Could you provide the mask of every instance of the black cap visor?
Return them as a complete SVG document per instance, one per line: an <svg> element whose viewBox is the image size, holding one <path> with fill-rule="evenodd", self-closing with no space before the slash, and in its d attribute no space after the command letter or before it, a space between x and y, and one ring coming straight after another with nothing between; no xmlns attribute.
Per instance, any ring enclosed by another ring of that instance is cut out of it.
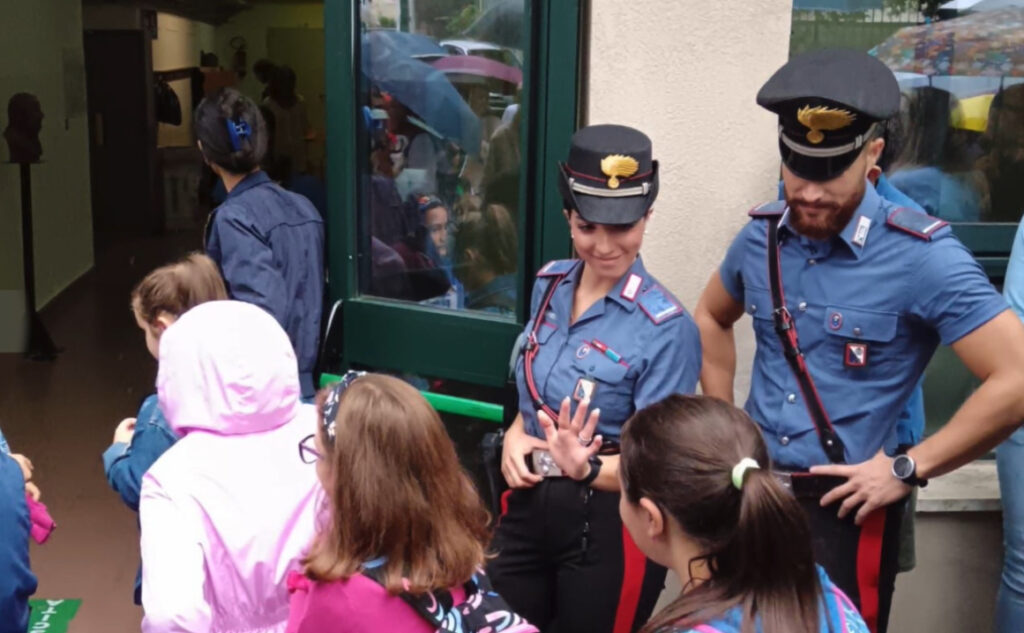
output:
<svg viewBox="0 0 1024 633"><path fill-rule="evenodd" d="M585 221L596 224L611 225L631 225L642 219L653 205L658 193L658 168L657 161L653 161L649 188L646 195L638 195L615 197L592 195L573 190L570 183L570 176L565 165L560 162L559 167L560 174L559 187L566 209L575 209ZM641 188L640 184L630 184L611 191L625 192L635 188Z"/></svg>

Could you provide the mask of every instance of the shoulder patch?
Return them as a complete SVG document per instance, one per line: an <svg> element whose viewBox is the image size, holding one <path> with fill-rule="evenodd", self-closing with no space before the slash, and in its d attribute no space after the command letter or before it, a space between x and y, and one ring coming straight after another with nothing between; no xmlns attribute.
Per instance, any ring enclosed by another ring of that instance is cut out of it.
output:
<svg viewBox="0 0 1024 633"><path fill-rule="evenodd" d="M786 202L783 200L775 200L755 207L748 212L748 215L752 217L775 217L780 216L785 212L786 206Z"/></svg>
<svg viewBox="0 0 1024 633"><path fill-rule="evenodd" d="M660 324L676 316L685 313L682 305L670 294L659 285L655 284L641 295L637 303L647 316L656 324Z"/></svg>
<svg viewBox="0 0 1024 633"><path fill-rule="evenodd" d="M945 221L908 207L901 207L892 211L887 218L887 225L910 234L926 241L930 241L935 232L949 224Z"/></svg>
<svg viewBox="0 0 1024 633"><path fill-rule="evenodd" d="M579 260L573 259L565 260L553 260L542 267L537 273L537 277L548 277L566 275L576 266Z"/></svg>

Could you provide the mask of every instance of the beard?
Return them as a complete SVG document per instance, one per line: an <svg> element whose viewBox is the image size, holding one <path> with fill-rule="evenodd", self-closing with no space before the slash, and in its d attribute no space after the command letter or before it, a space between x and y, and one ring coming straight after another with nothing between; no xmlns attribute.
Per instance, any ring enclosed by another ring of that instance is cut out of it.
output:
<svg viewBox="0 0 1024 633"><path fill-rule="evenodd" d="M790 210L790 224L799 234L814 240L824 240L832 238L842 232L849 223L860 204L864 196L866 185L862 184L860 190L842 202L809 203L798 198L790 198L787 193L786 200ZM809 213L815 213L814 217L810 217Z"/></svg>

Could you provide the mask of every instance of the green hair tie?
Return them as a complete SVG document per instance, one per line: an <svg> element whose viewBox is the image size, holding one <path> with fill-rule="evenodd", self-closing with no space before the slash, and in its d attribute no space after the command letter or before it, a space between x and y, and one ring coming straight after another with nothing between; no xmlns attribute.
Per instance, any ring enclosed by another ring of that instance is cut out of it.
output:
<svg viewBox="0 0 1024 633"><path fill-rule="evenodd" d="M758 462L752 458L747 457L740 460L732 469L732 483L737 490L742 490L746 473L750 469L760 469Z"/></svg>

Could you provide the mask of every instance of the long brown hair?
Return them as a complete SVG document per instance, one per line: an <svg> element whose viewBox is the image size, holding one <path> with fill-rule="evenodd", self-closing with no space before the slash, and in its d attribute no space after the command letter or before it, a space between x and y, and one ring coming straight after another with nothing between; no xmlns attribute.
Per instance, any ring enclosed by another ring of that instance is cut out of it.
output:
<svg viewBox="0 0 1024 633"><path fill-rule="evenodd" d="M306 574L314 580L329 581L360 574L365 562L384 556L383 581L390 594L397 594L405 590L415 594L457 586L469 580L485 560L485 549L489 540L488 515L471 480L460 467L454 446L436 412L414 388L397 378L370 373L355 380L342 394L338 405L334 440L327 438L322 425L326 389L318 395L317 406L320 413L319 436L324 449L329 482L324 485L329 503L329 520L320 530L305 561Z"/></svg>
<svg viewBox="0 0 1024 633"><path fill-rule="evenodd" d="M227 290L216 263L208 256L198 253L192 253L177 262L158 268L148 274L133 290L131 296L131 305L140 320L148 324L153 324L162 312L177 318L196 305L210 301L228 299Z"/></svg>
<svg viewBox="0 0 1024 633"><path fill-rule="evenodd" d="M754 633L759 622L763 633L818 633L821 592L806 517L796 501L770 473L768 453L758 428L742 410L715 398L675 395L635 413L622 433L620 470L625 498L634 505L646 497L677 522L684 533L698 544L711 577L681 595L647 624L642 633L689 629L718 618L737 605L743 610L742 633ZM748 470L741 490L732 484L732 468L744 458L754 458L762 468Z"/></svg>

